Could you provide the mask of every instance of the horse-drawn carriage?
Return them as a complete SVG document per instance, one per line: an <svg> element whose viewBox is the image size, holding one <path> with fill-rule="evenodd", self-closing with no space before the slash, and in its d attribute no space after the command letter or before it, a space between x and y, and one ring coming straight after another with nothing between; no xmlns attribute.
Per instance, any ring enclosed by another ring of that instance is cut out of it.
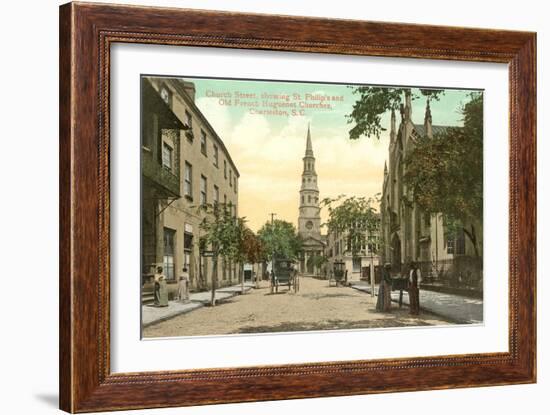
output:
<svg viewBox="0 0 550 415"><path fill-rule="evenodd" d="M338 286L344 284L346 279L345 263L342 261L335 261L333 265L333 273L332 271L331 276L329 279L329 287L333 285L334 283L334 286Z"/></svg>
<svg viewBox="0 0 550 415"><path fill-rule="evenodd" d="M293 288L294 292L299 292L299 280L296 269L294 265L294 261L287 259L279 259L275 260L274 269L271 276L271 292L273 293L275 290L278 294L279 286L288 285L288 292Z"/></svg>

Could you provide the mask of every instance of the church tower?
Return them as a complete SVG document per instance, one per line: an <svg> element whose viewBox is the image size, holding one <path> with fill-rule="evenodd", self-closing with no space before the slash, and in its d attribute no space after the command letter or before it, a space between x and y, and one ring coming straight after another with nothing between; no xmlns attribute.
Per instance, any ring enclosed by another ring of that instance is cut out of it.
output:
<svg viewBox="0 0 550 415"><path fill-rule="evenodd" d="M303 158L303 167L301 187L299 193L300 199L298 223L298 232L304 239L311 238L321 241L320 226L319 192L317 180L317 174L315 170L315 159L313 151L309 124L308 126L305 155Z"/></svg>

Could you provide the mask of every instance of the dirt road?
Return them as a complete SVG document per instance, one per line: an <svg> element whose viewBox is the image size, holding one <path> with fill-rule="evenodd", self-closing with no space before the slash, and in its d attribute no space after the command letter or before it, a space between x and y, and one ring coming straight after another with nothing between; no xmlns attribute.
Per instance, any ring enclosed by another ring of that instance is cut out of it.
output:
<svg viewBox="0 0 550 415"><path fill-rule="evenodd" d="M144 337L158 337L278 332L318 330L370 328L451 324L447 321L432 314L423 313L415 317L409 315L407 306L400 309L393 303L391 313L380 313L375 311L376 298L348 287L329 287L327 281L303 277L300 280L300 289L299 293L289 292L284 288L277 294L271 294L267 284L244 295L240 295L214 307L204 307L148 327L144 329Z"/></svg>

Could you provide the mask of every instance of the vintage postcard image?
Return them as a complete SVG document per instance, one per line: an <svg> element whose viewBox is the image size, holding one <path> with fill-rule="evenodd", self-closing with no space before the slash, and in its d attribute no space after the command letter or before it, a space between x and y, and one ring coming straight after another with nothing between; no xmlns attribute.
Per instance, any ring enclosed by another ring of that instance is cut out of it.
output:
<svg viewBox="0 0 550 415"><path fill-rule="evenodd" d="M483 91L416 86L366 85L145 75L141 76L141 309L143 338L222 335L477 324L483 323Z"/></svg>

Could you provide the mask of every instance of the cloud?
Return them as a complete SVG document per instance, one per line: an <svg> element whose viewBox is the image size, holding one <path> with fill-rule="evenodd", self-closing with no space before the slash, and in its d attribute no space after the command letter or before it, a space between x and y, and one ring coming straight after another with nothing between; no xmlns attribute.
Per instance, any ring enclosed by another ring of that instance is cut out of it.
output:
<svg viewBox="0 0 550 415"><path fill-rule="evenodd" d="M219 104L218 98L208 97L201 97L196 100L196 104L206 118L218 134L219 136L224 137L231 133L233 127L228 108Z"/></svg>
<svg viewBox="0 0 550 415"><path fill-rule="evenodd" d="M197 104L222 138L241 174L239 186L239 215L246 216L249 226L254 230L258 230L268 219L269 212L276 212L279 218L297 224L299 197L308 123L311 123L312 142L316 161L316 167L321 198L334 197L341 194L370 197L381 191L383 176L383 168L388 152L388 134L383 135L380 140L369 138L354 140L348 138L348 127L343 119L327 128L320 127L321 122L314 123L312 117L292 117L285 119L245 113L239 117L230 114L227 108L220 106L215 98L198 98ZM322 220L326 221L326 213L322 211ZM315 119L322 115L316 112Z"/></svg>

